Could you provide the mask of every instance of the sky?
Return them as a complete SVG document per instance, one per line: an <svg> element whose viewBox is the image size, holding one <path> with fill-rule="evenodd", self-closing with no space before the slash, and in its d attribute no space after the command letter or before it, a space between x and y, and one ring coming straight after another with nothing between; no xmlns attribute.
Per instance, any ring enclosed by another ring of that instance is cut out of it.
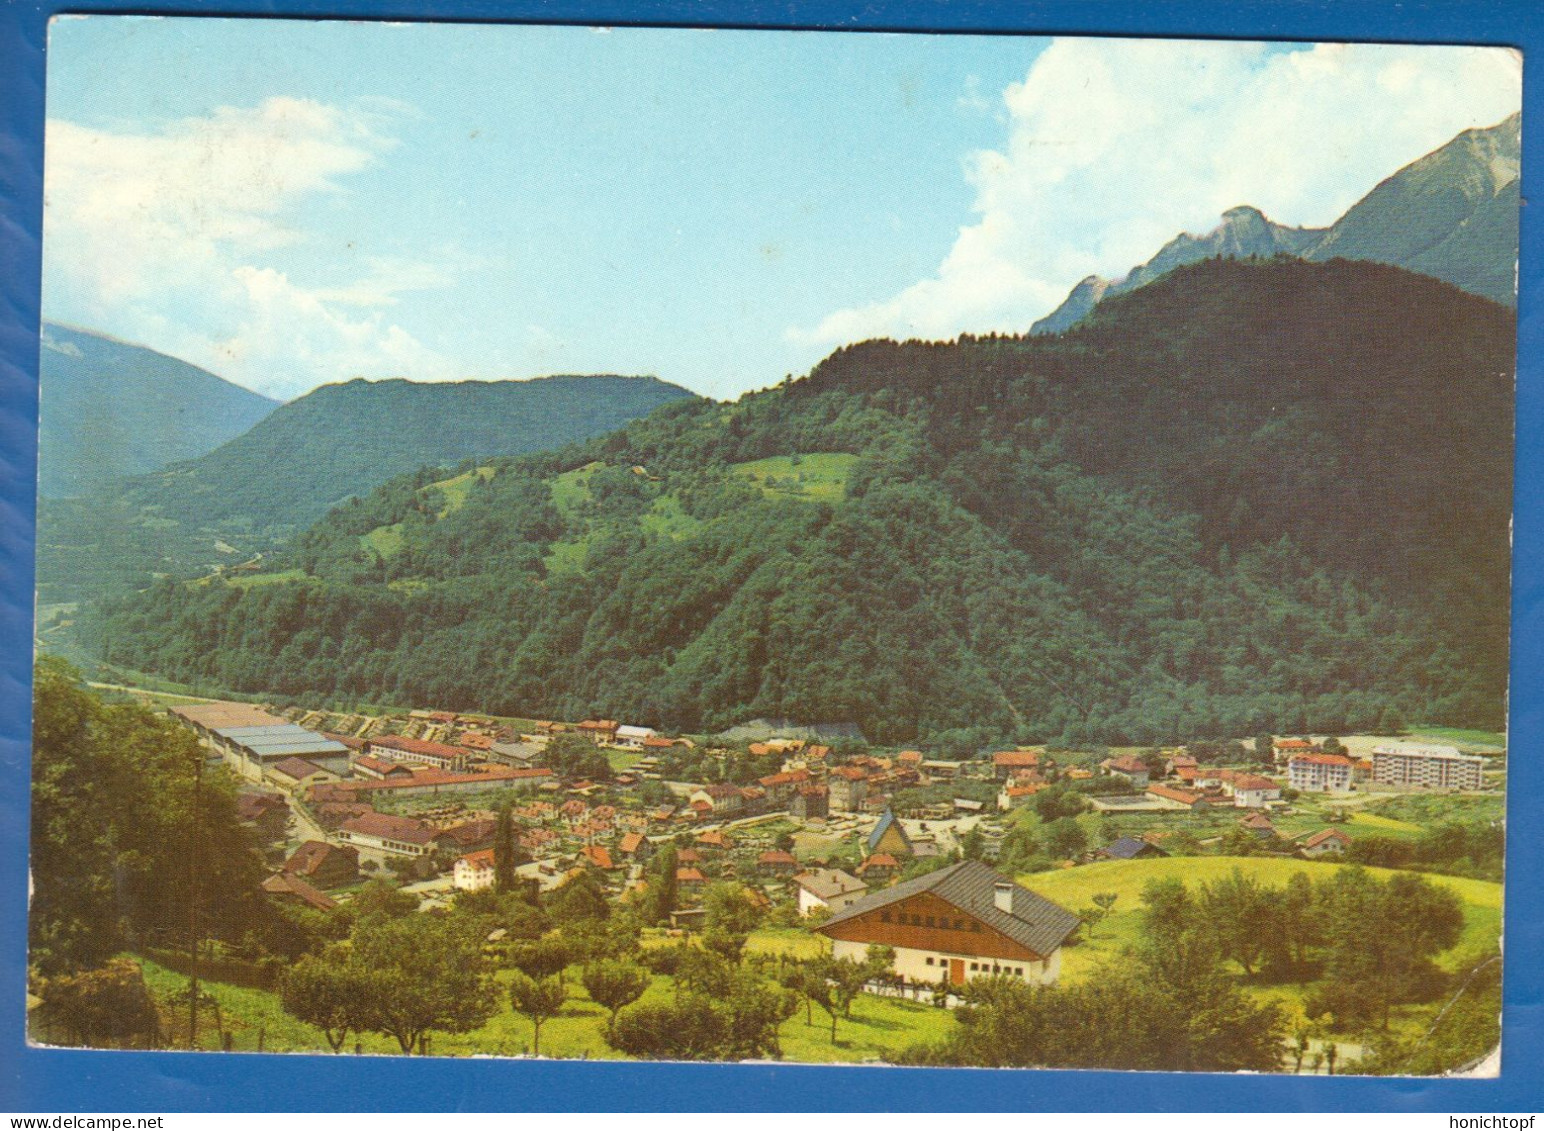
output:
<svg viewBox="0 0 1544 1131"><path fill-rule="evenodd" d="M1088 274L1119 277L1181 231L1206 232L1230 206L1252 203L1281 224L1325 226L1385 177L1469 127L1493 125L1520 107L1521 59L1508 49L849 33L619 29L96 16L55 18L50 30L45 155L44 316L168 352L278 400L353 377L431 380L523 378L555 373L648 373L722 399L802 374L838 345L877 336L947 339L964 332L1023 332Z"/></svg>

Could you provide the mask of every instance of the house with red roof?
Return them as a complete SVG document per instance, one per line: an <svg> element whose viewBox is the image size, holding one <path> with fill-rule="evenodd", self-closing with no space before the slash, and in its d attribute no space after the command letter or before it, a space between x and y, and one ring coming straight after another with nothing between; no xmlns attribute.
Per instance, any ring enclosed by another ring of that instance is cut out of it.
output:
<svg viewBox="0 0 1544 1131"><path fill-rule="evenodd" d="M757 870L764 875L778 875L791 876L799 870L798 861L791 853L781 850L770 850L761 853L757 859Z"/></svg>
<svg viewBox="0 0 1544 1131"><path fill-rule="evenodd" d="M1041 753L1034 751L1016 750L995 752L992 756L994 773L999 781L1006 780L1019 770L1038 770L1041 763Z"/></svg>
<svg viewBox="0 0 1544 1131"><path fill-rule="evenodd" d="M319 888L340 887L354 882L358 877L358 851L349 845L337 845L315 840L308 840L300 845L284 863L281 869L284 874L296 876Z"/></svg>
<svg viewBox="0 0 1544 1131"><path fill-rule="evenodd" d="M1123 755L1119 757L1107 759L1100 763L1100 768L1110 774L1125 778L1136 788L1141 789L1146 787L1150 775L1146 762L1132 755Z"/></svg>
<svg viewBox="0 0 1544 1131"><path fill-rule="evenodd" d="M1228 785L1231 789L1234 806L1242 808L1263 808L1271 802L1281 800L1281 787L1274 781L1264 776L1246 773L1234 775L1231 781Z"/></svg>
<svg viewBox="0 0 1544 1131"><path fill-rule="evenodd" d="M1326 828L1298 840L1297 854L1310 859L1330 855L1343 855L1349 848L1352 842L1352 837L1340 829Z"/></svg>
<svg viewBox="0 0 1544 1131"><path fill-rule="evenodd" d="M1167 808L1183 808L1195 811L1207 809L1209 804L1204 794L1161 784L1152 784L1147 786L1144 792L1146 796L1165 803Z"/></svg>
<svg viewBox="0 0 1544 1131"><path fill-rule="evenodd" d="M583 847L580 854L581 862L602 871L611 871L618 867L609 849L603 846L590 844Z"/></svg>
<svg viewBox="0 0 1544 1131"><path fill-rule="evenodd" d="M416 819L371 811L361 816L347 820L340 825L336 834L338 839L349 844L390 854L411 857L428 856L435 851L439 831L425 822Z"/></svg>
<svg viewBox="0 0 1544 1131"><path fill-rule="evenodd" d="M262 890L271 896L281 900L298 903L317 910L328 911L338 907L337 903L314 886L296 875L281 872L270 876L261 883Z"/></svg>
<svg viewBox="0 0 1544 1131"><path fill-rule="evenodd" d="M437 742L397 735L383 735L369 739L364 752L372 757L391 762L422 764L445 770L462 771L468 763L468 753L463 749Z"/></svg>
<svg viewBox="0 0 1544 1131"><path fill-rule="evenodd" d="M488 889L494 887L496 882L495 854L492 848L488 848L465 854L457 858L453 866L453 884L457 891L475 891Z"/></svg>
<svg viewBox="0 0 1544 1131"><path fill-rule="evenodd" d="M857 869L857 874L869 887L880 886L899 875L902 867L900 862L893 856L887 853L878 853L867 857Z"/></svg>

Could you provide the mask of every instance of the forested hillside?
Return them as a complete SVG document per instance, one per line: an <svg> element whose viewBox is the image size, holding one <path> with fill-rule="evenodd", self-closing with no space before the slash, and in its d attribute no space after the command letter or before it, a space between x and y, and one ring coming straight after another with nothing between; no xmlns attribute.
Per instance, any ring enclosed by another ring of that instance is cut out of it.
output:
<svg viewBox="0 0 1544 1131"><path fill-rule="evenodd" d="M651 377L561 376L522 381L418 383L403 380L355 381L324 386L282 407L255 427L202 456L99 489L85 498L45 502L39 517L38 590L43 603L78 600L127 586L143 587L154 573L204 573L216 563L234 565L254 553L272 550L351 495L362 495L395 476L426 466L448 466L470 457L519 454L557 447L604 433L663 404L694 396L687 390Z"/></svg>
<svg viewBox="0 0 1544 1131"><path fill-rule="evenodd" d="M1213 735L1395 727L1403 718L1499 727L1505 688L1514 326L1510 311L1435 280L1368 263L1205 261L1101 305L1084 325L1060 337L967 339L948 344L872 342L839 351L805 378L727 405L682 401L583 446L491 464L452 480L428 470L340 507L303 536L263 583L168 583L105 607L85 629L105 659L210 687L347 701L391 701L560 718L596 713L682 730L714 729L754 715L856 721L877 741L927 740L964 728L1025 741L1166 741Z"/></svg>

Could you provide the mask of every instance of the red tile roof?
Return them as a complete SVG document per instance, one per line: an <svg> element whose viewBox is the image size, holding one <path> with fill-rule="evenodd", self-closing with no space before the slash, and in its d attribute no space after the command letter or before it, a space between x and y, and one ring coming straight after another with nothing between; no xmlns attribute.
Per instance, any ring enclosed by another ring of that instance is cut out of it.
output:
<svg viewBox="0 0 1544 1131"><path fill-rule="evenodd" d="M595 845L586 845L582 851L582 855L586 861L603 870L610 870L616 866L608 849L604 847Z"/></svg>
<svg viewBox="0 0 1544 1131"><path fill-rule="evenodd" d="M798 864L796 859L790 852L779 850L771 850L759 854L758 863L765 864Z"/></svg>
<svg viewBox="0 0 1544 1131"><path fill-rule="evenodd" d="M370 746L397 750L422 756L450 759L465 758L465 752L455 747L436 742L394 735L387 735L369 739Z"/></svg>
<svg viewBox="0 0 1544 1131"><path fill-rule="evenodd" d="M640 833L634 832L624 835L621 839L618 846L619 851L625 854L634 854L646 843L646 838Z"/></svg>
<svg viewBox="0 0 1544 1131"><path fill-rule="evenodd" d="M347 832L421 845L431 843L437 836L439 831L424 822L415 819L372 811L344 822L340 829Z"/></svg>
<svg viewBox="0 0 1544 1131"><path fill-rule="evenodd" d="M1318 765L1332 765L1349 767L1353 765L1351 759L1342 755L1330 754L1304 754L1295 755L1290 759L1290 763L1302 763Z"/></svg>
<svg viewBox="0 0 1544 1131"><path fill-rule="evenodd" d="M1028 751L1002 751L993 754L993 765L999 768L1034 768L1039 766L1042 757L1038 752Z"/></svg>
<svg viewBox="0 0 1544 1131"><path fill-rule="evenodd" d="M1163 785L1149 785L1146 789L1146 794L1179 802L1188 805L1192 805L1203 799L1200 794Z"/></svg>
<svg viewBox="0 0 1544 1131"><path fill-rule="evenodd" d="M495 868L495 853L493 849L485 849L465 854L457 859L456 863L464 863L471 867L481 870L487 870Z"/></svg>
<svg viewBox="0 0 1544 1131"><path fill-rule="evenodd" d="M678 868L676 872L676 876L678 883L701 883L706 882L706 877L696 868L686 867L688 868Z"/></svg>

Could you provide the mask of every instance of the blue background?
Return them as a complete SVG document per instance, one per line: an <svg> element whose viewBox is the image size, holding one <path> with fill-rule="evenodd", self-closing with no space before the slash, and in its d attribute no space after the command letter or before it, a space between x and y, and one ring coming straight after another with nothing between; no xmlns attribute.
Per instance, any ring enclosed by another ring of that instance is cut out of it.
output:
<svg viewBox="0 0 1544 1131"><path fill-rule="evenodd" d="M1544 757L1538 752L1544 724L1544 384L1544 327L1540 321L1544 225L1526 204L1541 175L1539 147L1526 140L1544 108L1534 55L1544 61L1544 7L1535 0L1342 0L1338 3L1090 0L926 2L669 3L629 0L496 3L492 0L286 0L222 5L0 0L0 596L0 883L0 1112L548 1110L865 1110L1234 1111L1369 1110L1472 1113L1539 1110L1544 1104L1544 868ZM1520 285L1512 675L1503 1072L1498 1080L1428 1080L710 1065L704 1066L339 1057L117 1053L30 1049L24 1043L27 786L32 609L44 68L47 18L58 12L149 12L365 18L547 21L590 24L698 24L855 29L1216 36L1311 41L1332 39L1512 45L1524 51L1522 270Z"/></svg>

